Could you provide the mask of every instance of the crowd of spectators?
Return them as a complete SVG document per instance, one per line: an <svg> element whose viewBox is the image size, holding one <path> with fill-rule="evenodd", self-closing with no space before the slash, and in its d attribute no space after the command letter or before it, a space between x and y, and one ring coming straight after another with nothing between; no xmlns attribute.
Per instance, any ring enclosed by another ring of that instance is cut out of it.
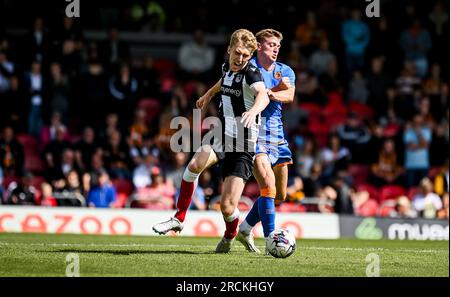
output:
<svg viewBox="0 0 450 297"><path fill-rule="evenodd" d="M122 207L143 207L151 209L173 209L189 153L175 153L170 150L170 137L177 131L169 128L171 119L177 116L186 116L192 123L192 111L196 99L213 83L218 52L203 39L208 28L192 30L193 40L180 46L178 59L173 61L131 55L129 45L118 38L117 28L110 29L107 42L88 41L74 19L64 18L59 26L50 27L43 18L37 17L26 35L16 38L0 31L0 203L55 206ZM294 69L296 76L296 99L283 110L286 133L295 157L291 166L287 202L280 208L285 211L330 212L401 217L448 218L449 72L443 65L448 57L443 40L448 37L448 8L438 1L430 11L416 11L412 5L405 8L400 30L390 30L395 19L383 17L369 23L360 10L348 7L332 13L325 0L318 12L308 11L285 33L283 61ZM139 4L131 9L131 20L122 26L123 30L177 31L182 20L174 20L168 25L163 5L151 0L144 10ZM191 208L205 210L221 191L220 169L213 167L201 175ZM253 200L259 195L253 179L243 193ZM204 116L218 116L217 107L213 103ZM331 12L325 23L322 15ZM199 24L212 16L204 15Z"/></svg>

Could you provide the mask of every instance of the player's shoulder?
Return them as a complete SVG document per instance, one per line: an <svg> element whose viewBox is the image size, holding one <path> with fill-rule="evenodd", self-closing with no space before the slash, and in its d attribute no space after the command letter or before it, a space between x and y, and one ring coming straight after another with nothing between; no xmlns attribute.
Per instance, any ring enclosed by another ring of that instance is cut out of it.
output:
<svg viewBox="0 0 450 297"><path fill-rule="evenodd" d="M223 73L228 72L230 67L229 68L229 63L228 61L224 61L224 63L222 65L222 71Z"/></svg>
<svg viewBox="0 0 450 297"><path fill-rule="evenodd" d="M292 68L286 64L285 64L281 62L276 62L277 68L281 70L281 71L288 72L294 72Z"/></svg>
<svg viewBox="0 0 450 297"><path fill-rule="evenodd" d="M256 82L263 81L262 74L258 67L251 63L248 63L248 64L243 71L245 78L246 82L250 85Z"/></svg>
<svg viewBox="0 0 450 297"><path fill-rule="evenodd" d="M252 63L248 63L246 67L245 68L244 72L246 76L250 75L251 76L261 76L261 72L259 68L255 65Z"/></svg>

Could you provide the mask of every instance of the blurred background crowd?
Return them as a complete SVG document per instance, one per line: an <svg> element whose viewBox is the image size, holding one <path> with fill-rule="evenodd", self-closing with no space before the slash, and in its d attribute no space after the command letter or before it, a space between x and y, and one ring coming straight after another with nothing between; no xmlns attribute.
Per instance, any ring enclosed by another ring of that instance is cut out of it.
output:
<svg viewBox="0 0 450 297"><path fill-rule="evenodd" d="M369 19L364 15L366 2L325 0L308 3L235 0L218 4L211 1L142 1L81 3L81 18L65 18L62 4L43 8L31 3L25 13L16 2L4 0L0 4L0 204L106 207L137 207L151 209L173 209L185 167L191 155L187 153L173 153L170 149L170 137L177 131L169 128L172 117L185 116L191 120L195 102L219 77L229 33L241 26L255 31L268 27L276 28L285 34L279 60L291 66L296 74L296 94L293 104L285 105L283 111L286 134L295 158L290 170L287 201L278 207L281 212L331 212L369 216L448 218L449 70L449 28L448 1L380 1L382 17ZM215 166L201 175L191 209L216 209L221 187L220 169ZM150 51L137 51L134 36L148 38L162 44L177 41L177 47L172 56ZM256 182L250 179L240 205L242 210L248 209L260 193ZM218 116L217 106L211 104L204 116ZM206 132L205 127L192 133ZM104 37L95 38L95 31Z"/></svg>

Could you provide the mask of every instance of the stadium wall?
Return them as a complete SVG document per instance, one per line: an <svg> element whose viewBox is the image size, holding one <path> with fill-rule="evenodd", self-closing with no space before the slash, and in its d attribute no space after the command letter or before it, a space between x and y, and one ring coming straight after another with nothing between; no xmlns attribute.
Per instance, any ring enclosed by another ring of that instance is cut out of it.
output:
<svg viewBox="0 0 450 297"><path fill-rule="evenodd" d="M173 211L153 211L138 209L97 209L26 207L22 206L1 206L0 211L0 232L11 232L26 233L31 232L112 235L135 235L152 236L156 235L150 228L155 224L164 220L173 215ZM279 213L277 217L277 226L288 229L294 233L296 238L317 239L357 238L362 239L377 239L386 238L390 239L431 240L448 240L449 236L448 221L432 220L401 220L381 218L364 218L349 216L339 216L335 214ZM224 224L220 213L211 211L190 211L181 236L221 236L224 231ZM255 229L255 237L263 237L262 228L259 223ZM245 219L246 213L242 212L241 220Z"/></svg>

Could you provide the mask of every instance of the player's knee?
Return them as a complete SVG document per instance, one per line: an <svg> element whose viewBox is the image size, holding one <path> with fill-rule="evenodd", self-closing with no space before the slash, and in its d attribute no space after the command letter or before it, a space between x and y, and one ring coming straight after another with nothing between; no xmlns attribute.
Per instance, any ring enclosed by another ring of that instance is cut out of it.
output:
<svg viewBox="0 0 450 297"><path fill-rule="evenodd" d="M235 208L236 207L229 203L222 203L221 206L221 211L224 217L228 217L232 215L234 212Z"/></svg>
<svg viewBox="0 0 450 297"><path fill-rule="evenodd" d="M188 167L189 171L191 171L193 173L200 173L202 172L204 168L204 164L200 164L202 163L198 161L200 160L193 160L189 163Z"/></svg>

